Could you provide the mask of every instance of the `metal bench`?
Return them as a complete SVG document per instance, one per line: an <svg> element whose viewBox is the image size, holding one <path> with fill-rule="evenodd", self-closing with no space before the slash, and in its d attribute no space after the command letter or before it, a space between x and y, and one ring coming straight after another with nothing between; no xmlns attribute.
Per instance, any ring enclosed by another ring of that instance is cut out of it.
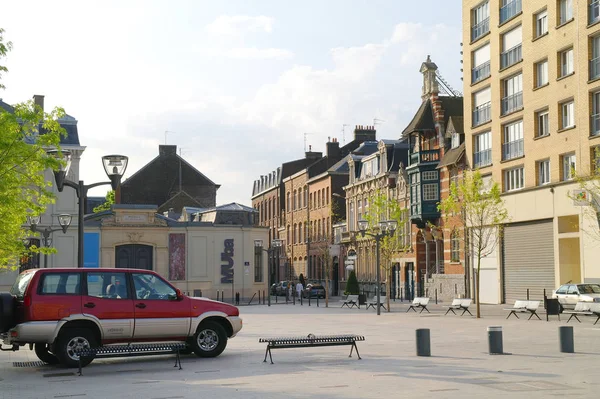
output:
<svg viewBox="0 0 600 399"><path fill-rule="evenodd" d="M181 368L180 351L186 349L187 345L183 343L156 343L154 344L140 344L118 345L110 345L93 348L85 348L74 351L79 357L79 375L82 376L82 359L87 358L110 358L121 357L146 356L168 354L176 354L175 365L173 366Z"/></svg>
<svg viewBox="0 0 600 399"><path fill-rule="evenodd" d="M507 317L507 319L514 314L519 319L517 313L530 313L529 320L535 315L540 321L541 319L537 313L537 309L538 309L540 305L540 301L535 301L517 300L512 308L504 308L510 312Z"/></svg>
<svg viewBox="0 0 600 399"><path fill-rule="evenodd" d="M360 309L359 298L358 300L359 295L348 295L346 299L340 300L342 303L341 307L347 306L347 307L351 308L355 306Z"/></svg>
<svg viewBox="0 0 600 399"><path fill-rule="evenodd" d="M426 297L415 297L412 303L407 310L407 312L411 310L411 309L416 312L416 308L420 308L421 309L420 313L421 313L425 310L429 313L430 313L427 307L430 298Z"/></svg>
<svg viewBox="0 0 600 399"><path fill-rule="evenodd" d="M594 315L598 317L597 318L594 325L600 320L600 303L578 302L573 310L566 310L562 312L570 315L567 323L574 317L578 322L582 321L577 317L582 315L586 316L590 316Z"/></svg>
<svg viewBox="0 0 600 399"><path fill-rule="evenodd" d="M446 315L450 312L451 312L456 315L455 310L463 310L462 314L461 315L462 317L465 313L469 313L472 317L473 316L469 309L468 309L472 302L472 299L470 299L456 298L455 300L454 298L452 304L448 306L448 311L444 314Z"/></svg>
<svg viewBox="0 0 600 399"><path fill-rule="evenodd" d="M374 298L368 301L367 304L366 309L368 310L371 306L372 308L373 306L374 310L377 303L377 299L375 296ZM386 296L380 296L380 299L379 306L386 310L387 310L386 305L385 307L386 300Z"/></svg>
<svg viewBox="0 0 600 399"><path fill-rule="evenodd" d="M365 340L364 336L352 335L342 335L316 336L310 333L308 336L302 337L286 337L264 338L259 338L259 343L267 343L267 346L263 362L266 362L267 356L268 354L272 365L273 363L271 352L274 349L297 348L314 347L350 345L351 349L349 357L352 357L353 350L356 349L356 353L359 359L361 359L357 347L356 342Z"/></svg>

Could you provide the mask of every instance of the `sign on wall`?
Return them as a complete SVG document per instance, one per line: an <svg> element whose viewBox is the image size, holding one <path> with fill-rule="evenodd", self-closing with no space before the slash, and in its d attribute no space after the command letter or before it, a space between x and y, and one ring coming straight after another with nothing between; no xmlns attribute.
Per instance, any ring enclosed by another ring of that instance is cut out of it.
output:
<svg viewBox="0 0 600 399"><path fill-rule="evenodd" d="M185 241L186 235L183 233L177 233L175 234L169 234L169 280L185 280L186 264L186 252Z"/></svg>
<svg viewBox="0 0 600 399"><path fill-rule="evenodd" d="M234 253L234 239L226 239L224 242L224 250L221 254L221 283L233 283Z"/></svg>
<svg viewBox="0 0 600 399"><path fill-rule="evenodd" d="M85 232L84 235L84 267L97 268L99 267L99 254L100 234L95 232Z"/></svg>

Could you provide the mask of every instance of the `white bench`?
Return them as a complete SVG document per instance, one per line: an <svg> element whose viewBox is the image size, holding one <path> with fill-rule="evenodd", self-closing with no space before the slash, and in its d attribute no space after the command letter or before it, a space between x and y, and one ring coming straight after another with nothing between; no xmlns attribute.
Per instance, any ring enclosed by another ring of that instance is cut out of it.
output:
<svg viewBox="0 0 600 399"><path fill-rule="evenodd" d="M530 317L527 319L529 320L535 315L540 321L541 319L537 314L537 310L540 305L540 301L517 300L512 308L504 308L510 312L507 317L507 319L514 314L519 319L517 313L530 313Z"/></svg>
<svg viewBox="0 0 600 399"><path fill-rule="evenodd" d="M444 314L447 315L450 311L454 314L457 314L453 311L456 310L463 310L461 316L465 314L465 313L469 313L472 317L473 316L469 309L468 309L472 302L472 299L462 298L456 298L455 300L454 298L452 303L448 308L447 312Z"/></svg>
<svg viewBox="0 0 600 399"><path fill-rule="evenodd" d="M346 299L341 300L342 304L342 308L345 306L351 308L355 306L358 308L360 308L359 302L358 295L348 295Z"/></svg>
<svg viewBox="0 0 600 399"><path fill-rule="evenodd" d="M573 310L567 310L562 312L571 315L567 321L567 324L573 317L579 322L581 322L578 317L578 315L584 315L589 316L593 315L597 316L596 323L595 321L594 326L600 319L600 303L578 302Z"/></svg>
<svg viewBox="0 0 600 399"><path fill-rule="evenodd" d="M427 308L430 298L426 297L415 297L412 303L407 310L407 312L411 310L411 309L416 312L416 308L420 308L421 309L420 313L421 313L425 310L429 313L430 313L428 309Z"/></svg>
<svg viewBox="0 0 600 399"><path fill-rule="evenodd" d="M377 300L376 295L375 297L367 302L367 306L366 309L370 309L368 308L371 307L375 308L376 304L377 304ZM385 306L386 300L386 296L381 296L380 294L380 306L385 309L387 310L387 308Z"/></svg>

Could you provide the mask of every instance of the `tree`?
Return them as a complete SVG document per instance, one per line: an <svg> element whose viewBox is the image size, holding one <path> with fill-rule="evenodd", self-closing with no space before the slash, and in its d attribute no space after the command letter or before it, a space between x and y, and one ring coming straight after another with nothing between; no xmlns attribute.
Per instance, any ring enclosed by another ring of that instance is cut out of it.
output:
<svg viewBox="0 0 600 399"><path fill-rule="evenodd" d="M319 258L321 259L323 267L323 271L325 276L325 301L326 307L328 307L329 293L329 275L331 271L332 265L332 258L330 250L331 239L326 235L323 238L323 242L317 246L317 250L319 254Z"/></svg>
<svg viewBox="0 0 600 399"><path fill-rule="evenodd" d="M93 209L93 213L98 213L103 211L110 210L112 205L115 203L115 191L113 190L109 190L111 191L108 191L105 197L106 201L100 205L99 205Z"/></svg>
<svg viewBox="0 0 600 399"><path fill-rule="evenodd" d="M410 246L406 235L403 234L408 223L407 210L402 208L399 203L395 198L391 198L386 191L380 189L374 192L369 199L369 207L364 217L368 224L368 230L373 233L378 232L378 224L380 221L393 220L397 222L397 228L395 234L392 236L387 235L380 240L380 266L384 274L384 280L386 284L387 311L390 312L391 282L392 262L394 255L405 253Z"/></svg>
<svg viewBox="0 0 600 399"><path fill-rule="evenodd" d="M356 295L359 294L359 287L355 272L356 271L352 270L348 278L346 285L346 294Z"/></svg>
<svg viewBox="0 0 600 399"><path fill-rule="evenodd" d="M21 227L26 223L28 215L38 215L44 212L46 206L54 201L54 196L48 188L52 184L44 179L44 170L59 168L59 161L47 155L46 148L59 148L60 137L64 130L59 126L58 119L65 114L62 109L57 108L49 114L44 112L31 101L14 106L14 112L7 112L0 108L0 205L0 268L17 268L17 258L25 256L29 252L22 240L32 234ZM0 61L12 47L10 42L4 43L3 32L0 28ZM30 250L44 252L47 248L34 248ZM7 71L5 67L0 65L0 73Z"/></svg>
<svg viewBox="0 0 600 399"><path fill-rule="evenodd" d="M491 187L486 187L479 171L465 171L462 180L458 184L452 183L448 197L441 201L438 205L439 210L448 216L454 214L460 215L461 221L466 233L468 243L465 248L469 247L468 252L472 251L477 263L477 274L475 282L476 290L476 317L480 319L480 281L481 259L492 253L496 247L502 234L502 227L508 220L508 214L504 206L504 202L501 197L501 191L498 183L492 182Z"/></svg>
<svg viewBox="0 0 600 399"><path fill-rule="evenodd" d="M4 31L1 27L0 30L0 59L4 58L7 54L12 48L12 42L8 41L6 42L5 43L3 33L4 35ZM7 67L0 64L0 80L3 72L4 73L8 71ZM5 87L0 81L0 89L4 89Z"/></svg>
<svg viewBox="0 0 600 399"><path fill-rule="evenodd" d="M571 174L577 182L579 186L579 190L571 191L568 195L573 201L583 207L582 211L584 219L597 221L595 226L588 227L587 223L582 223L579 228L596 241L600 241L600 147L596 147L592 159L592 166L590 174L578 174L574 167L571 168Z"/></svg>

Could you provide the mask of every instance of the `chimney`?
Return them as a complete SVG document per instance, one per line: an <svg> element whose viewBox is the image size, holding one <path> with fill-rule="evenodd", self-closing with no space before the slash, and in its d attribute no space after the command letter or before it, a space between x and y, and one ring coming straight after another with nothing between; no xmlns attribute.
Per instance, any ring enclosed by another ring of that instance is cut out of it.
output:
<svg viewBox="0 0 600 399"><path fill-rule="evenodd" d="M432 62L428 54L426 61L422 63L420 70L423 76L422 97L423 102L433 94L438 94L439 90L438 83L436 77L436 72L438 68L436 64Z"/></svg>
<svg viewBox="0 0 600 399"><path fill-rule="evenodd" d="M370 126L356 125L354 132L354 140L361 141L359 142L370 141L376 141L376 131L374 126Z"/></svg>
<svg viewBox="0 0 600 399"><path fill-rule="evenodd" d="M307 152L305 152L305 158L311 160L317 160L323 157L322 152L312 152L312 147L313 146L309 145L309 151Z"/></svg>
<svg viewBox="0 0 600 399"><path fill-rule="evenodd" d="M340 153L340 148L339 143L334 138L333 141L331 141L327 142L326 147L326 153L329 158L336 158L340 157L341 151Z"/></svg>
<svg viewBox="0 0 600 399"><path fill-rule="evenodd" d="M44 110L44 95L34 95L33 97L34 105L39 106L43 112Z"/></svg>
<svg viewBox="0 0 600 399"><path fill-rule="evenodd" d="M167 156L176 155L177 153L177 146L175 145L159 145L159 156Z"/></svg>

